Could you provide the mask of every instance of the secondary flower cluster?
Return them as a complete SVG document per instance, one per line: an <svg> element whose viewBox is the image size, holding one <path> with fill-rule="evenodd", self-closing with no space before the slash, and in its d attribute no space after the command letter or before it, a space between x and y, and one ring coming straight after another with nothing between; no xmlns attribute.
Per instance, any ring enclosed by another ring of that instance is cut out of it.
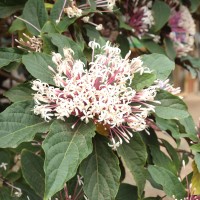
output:
<svg viewBox="0 0 200 200"><path fill-rule="evenodd" d="M121 57L119 47L111 46L108 41L105 46L102 47L97 43L93 41L88 44L92 49L92 60L89 64L89 70L85 69L85 65L82 61L73 59L74 53L72 49L68 48L63 49L64 58L60 53L53 53L52 61L57 65L56 69L49 67L54 75L54 80L56 87L47 84L38 80L33 81L32 89L36 91L34 98L36 104L34 108L34 114L39 115L47 121L51 120L54 117L63 120L72 116L77 116L81 120L87 123L91 120L96 124L101 124L108 129L110 138L113 143L109 145L115 149L122 143L122 138L128 143L132 135L131 131L141 131L147 128L146 119L150 112L154 110L154 106L149 103L152 102L156 102L154 99L158 86L151 86L140 91L135 91L131 86L132 80L136 72L143 73L149 73L149 69L144 68L142 65L143 64L140 58L129 59L130 53L127 54L125 58ZM97 47L100 52L94 56Z"/></svg>
<svg viewBox="0 0 200 200"><path fill-rule="evenodd" d="M79 5L76 4L76 1L72 0L70 1L69 1L68 5L65 9L64 7L64 11L68 16L70 18L77 17L81 17L83 14L83 10L89 9L91 7L90 3L87 3ZM95 4L96 8L98 9L102 9L107 11L112 12L115 5L115 1L117 0L95 0L93 4Z"/></svg>
<svg viewBox="0 0 200 200"><path fill-rule="evenodd" d="M128 24L132 27L135 34L136 35L139 37L143 36L146 32L147 33L154 23L154 19L153 17L151 7L152 9L152 1L145 0L141 1L137 0L127 0L124 4L123 6L125 10L125 19Z"/></svg>
<svg viewBox="0 0 200 200"><path fill-rule="evenodd" d="M171 29L169 36L174 42L175 43L175 47L177 54L178 57L184 56L188 55L186 54L193 49L194 42L195 28L195 24L193 19L187 7L181 5L178 11L176 9L172 9L172 13L169 20L169 25Z"/></svg>

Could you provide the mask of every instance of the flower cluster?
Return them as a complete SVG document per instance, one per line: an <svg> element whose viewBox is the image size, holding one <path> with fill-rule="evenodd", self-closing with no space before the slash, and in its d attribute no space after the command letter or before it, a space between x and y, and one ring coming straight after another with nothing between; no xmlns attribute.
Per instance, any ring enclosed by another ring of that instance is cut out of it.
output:
<svg viewBox="0 0 200 200"><path fill-rule="evenodd" d="M89 9L91 7L90 3L87 3L79 5L76 4L76 1L72 0L70 2L69 0L69 5L65 8L64 9L64 13L66 13L67 14L69 18L77 17L81 17L83 14L83 10ZM112 12L115 5L115 1L117 0L97 0L93 3L95 3L97 9L101 9L105 10L109 12Z"/></svg>
<svg viewBox="0 0 200 200"><path fill-rule="evenodd" d="M180 6L179 10L172 9L172 13L169 20L169 25L171 29L169 36L174 42L175 44L175 48L178 57L184 56L188 55L186 54L193 49L194 42L195 28L195 24L193 19L187 7L183 6Z"/></svg>
<svg viewBox="0 0 200 200"><path fill-rule="evenodd" d="M42 40L41 38L33 36L34 37L31 37L27 35L24 32L23 35L25 38L25 40L21 38L19 40L15 39L16 42L20 44L21 45L17 47L21 49L28 50L30 52L32 51L37 52L41 52L42 46L43 45Z"/></svg>
<svg viewBox="0 0 200 200"><path fill-rule="evenodd" d="M49 67L54 74L54 80L56 87L51 86L38 80L33 81L32 89L36 91L34 98L36 104L34 108L34 114L39 115L47 121L51 120L54 117L63 120L72 116L77 116L81 120L87 123L91 120L96 124L103 124L109 131L109 133L112 143L111 145L114 149L122 143L122 138L128 143L132 135L131 131L141 131L147 128L146 119L150 112L154 110L154 106L149 103L152 102L156 102L154 99L156 92L157 86L151 86L140 91L136 91L130 87L135 72L148 73L150 70L143 67L140 58L129 59L130 53L127 54L125 58L121 57L119 47L111 46L108 41L105 46L102 47L97 43L93 41L88 44L93 49L92 60L89 64L89 70L85 69L85 65L82 61L73 59L74 50L67 48L63 49L64 58L58 53L53 53L52 61L58 66L55 70L51 67ZM96 48L100 48L101 53L94 56L95 50Z"/></svg>
<svg viewBox="0 0 200 200"><path fill-rule="evenodd" d="M125 21L132 27L134 32L136 36L140 37L147 33L154 23L154 19L153 17L151 7L152 9L152 1L142 0L144 1L134 0L128 0L123 6L125 10Z"/></svg>

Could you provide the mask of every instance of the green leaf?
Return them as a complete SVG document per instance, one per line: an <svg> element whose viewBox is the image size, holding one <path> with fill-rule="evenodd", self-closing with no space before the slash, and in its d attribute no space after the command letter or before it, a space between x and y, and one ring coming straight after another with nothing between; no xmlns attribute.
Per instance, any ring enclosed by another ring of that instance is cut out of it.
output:
<svg viewBox="0 0 200 200"><path fill-rule="evenodd" d="M20 49L12 48L0 48L0 68L8 65L13 62L15 62L20 63L21 61L22 55L22 51L18 50Z"/></svg>
<svg viewBox="0 0 200 200"><path fill-rule="evenodd" d="M151 39L144 39L140 41L148 50L150 53L155 53L162 54L166 55L165 54L164 48L163 48L158 44Z"/></svg>
<svg viewBox="0 0 200 200"><path fill-rule="evenodd" d="M48 135L42 145L46 155L45 160L44 168L46 176L45 181L45 200L49 199L51 197L58 191L62 189L65 182L72 178L76 173L78 167L82 160L86 158L92 151L92 138L95 133L95 128L93 124L85 124L82 122L77 124L73 130L71 127L74 123L55 121L50 128L50 131Z"/></svg>
<svg viewBox="0 0 200 200"><path fill-rule="evenodd" d="M70 18L67 16L63 17L62 17L61 21L58 23L56 27L59 32L61 33L65 31L66 31L67 28L76 21L76 18L75 17L71 18Z"/></svg>
<svg viewBox="0 0 200 200"><path fill-rule="evenodd" d="M132 80L131 87L136 90L139 91L146 87L148 87L152 85L156 79L156 75L151 73L143 73L141 76L140 73L136 73L135 72L134 77Z"/></svg>
<svg viewBox="0 0 200 200"><path fill-rule="evenodd" d="M194 160L195 158L195 162L197 166L199 172L200 174L200 153L196 153Z"/></svg>
<svg viewBox="0 0 200 200"><path fill-rule="evenodd" d="M115 200L138 200L137 193L137 187L129 184L123 183L121 184L120 185L119 190L117 196Z"/></svg>
<svg viewBox="0 0 200 200"><path fill-rule="evenodd" d="M193 150L195 152L199 152L200 154L200 143L196 144L195 144L191 146L190 145L191 150Z"/></svg>
<svg viewBox="0 0 200 200"><path fill-rule="evenodd" d="M179 171L181 166L181 162L180 162L178 153L177 152L173 146L167 141L162 139L162 143L163 143L167 151L173 162L173 163L176 167L176 171Z"/></svg>
<svg viewBox="0 0 200 200"><path fill-rule="evenodd" d="M196 12L196 11L199 7L200 5L200 1L198 0L192 0L190 1L191 7L190 5L190 10L192 13Z"/></svg>
<svg viewBox="0 0 200 200"><path fill-rule="evenodd" d="M200 172L199 172L196 164L193 160L192 166L193 170L193 174L191 182L192 186L191 190L193 195L199 195L200 193L200 186L199 182L200 178Z"/></svg>
<svg viewBox="0 0 200 200"><path fill-rule="evenodd" d="M119 44L119 49L120 47L122 57L125 57L128 52L129 52L130 48L129 42L126 36L121 34L122 35L119 34L116 40L116 43Z"/></svg>
<svg viewBox="0 0 200 200"><path fill-rule="evenodd" d="M7 151L1 150L0 153L0 165L3 163L7 164L5 166L5 168L3 167L0 168L0 172L1 176L5 177L8 173L11 166L11 154Z"/></svg>
<svg viewBox="0 0 200 200"><path fill-rule="evenodd" d="M31 88L31 84L29 83L24 83L19 85L18 85L12 88L8 91L4 93L4 97L5 96L10 99L9 100L13 102L22 101L29 100L33 99L32 92L33 94L33 90Z"/></svg>
<svg viewBox="0 0 200 200"><path fill-rule="evenodd" d="M186 104L177 96L173 95L170 93L166 91L162 90L163 91L158 92L155 99L158 101L160 101L160 104L156 104L155 111L156 115L161 118L166 119L175 119L179 120L185 118L189 116L189 113L188 113Z"/></svg>
<svg viewBox="0 0 200 200"><path fill-rule="evenodd" d="M12 148L16 147L21 143L27 141L31 141L37 132L44 132L48 130L49 126L49 124L47 123L42 119L38 116L34 115L33 111L34 103L31 101L22 101L24 102L19 102L15 103L8 107L5 111L0 114L0 148L12 147Z"/></svg>
<svg viewBox="0 0 200 200"><path fill-rule="evenodd" d="M24 7L23 12L22 18L23 18L36 27L37 29L41 30L47 20L48 17L47 14L45 7L44 2L43 0L28 0ZM32 26L26 23L27 28L30 33L34 35L39 35L39 34L38 30L37 30Z"/></svg>
<svg viewBox="0 0 200 200"><path fill-rule="evenodd" d="M172 61L167 57L165 55L153 53L154 54L146 55L141 56L143 63L144 61L144 66L148 67L151 70L157 75L157 79L159 79L163 80L167 79L170 74L175 67L175 63Z"/></svg>
<svg viewBox="0 0 200 200"><path fill-rule="evenodd" d="M134 133L130 143L126 143L124 142L118 149L118 153L123 159L129 169L133 175L137 185L138 189L138 196L141 197L144 190L144 188L146 180L146 171L144 167L146 163L147 157L146 147L139 133Z"/></svg>
<svg viewBox="0 0 200 200"><path fill-rule="evenodd" d="M44 184L45 186L44 177L43 164L44 162L42 158L29 151L25 150L23 150L21 156L21 167L23 176L28 185L41 197L43 197L44 193Z"/></svg>
<svg viewBox="0 0 200 200"><path fill-rule="evenodd" d="M47 33L58 33L58 31L55 26L51 21L47 21L42 28L41 32L42 34Z"/></svg>
<svg viewBox="0 0 200 200"><path fill-rule="evenodd" d="M70 38L63 35L61 35L57 33L53 33L48 35L53 39L51 39L53 44L57 46L58 48L59 54L60 52L63 56L63 48L68 47L66 48L71 48L74 52L74 57L75 59L79 59L83 61L81 62L86 62L86 60L82 50L80 46L78 46L76 42L75 42L71 39Z"/></svg>
<svg viewBox="0 0 200 200"><path fill-rule="evenodd" d="M14 33L16 31L21 31L25 29L26 27L25 23L22 21L18 19L15 19L12 23L12 24L9 29L10 34L11 33Z"/></svg>
<svg viewBox="0 0 200 200"><path fill-rule="evenodd" d="M64 4L65 1L63 0L57 0L54 5L52 9L51 10L50 15L50 19L55 22L57 21L55 20L58 20L60 14L63 8Z"/></svg>
<svg viewBox="0 0 200 200"><path fill-rule="evenodd" d="M152 146L150 145L151 154L153 158L153 163L157 166L165 168L172 172L173 174L177 174L177 173L176 167L170 158L160 150L161 149L157 147L152 145Z"/></svg>
<svg viewBox="0 0 200 200"><path fill-rule="evenodd" d="M159 31L167 22L170 16L171 11L169 6L164 2L157 0L155 0L154 4L153 2L152 11L155 23L155 25L153 25L152 30L155 32Z"/></svg>
<svg viewBox="0 0 200 200"><path fill-rule="evenodd" d="M110 147L108 147L108 143L107 140L105 140L103 136L96 136L93 141L93 151L91 155L86 159L85 159L81 165L80 170L81 175L84 177L84 191L87 196L89 199L102 200L107 200L114 199L117 194L119 187L120 174L119 161L117 157L114 153Z"/></svg>
<svg viewBox="0 0 200 200"><path fill-rule="evenodd" d="M176 51L175 51L173 43L171 39L169 38L164 38L165 48L166 53L168 57L172 60L174 60L176 56Z"/></svg>
<svg viewBox="0 0 200 200"><path fill-rule="evenodd" d="M54 67L54 65L52 61L52 57L49 55L42 53L31 53L27 55L25 55L22 57L22 61L26 68L32 76L45 82L53 85L55 84L53 80L53 72L50 70L49 70L48 66Z"/></svg>
<svg viewBox="0 0 200 200"><path fill-rule="evenodd" d="M150 173L153 179L159 184L163 186L163 189L167 196L171 197L174 195L176 199L184 199L186 193L185 189L182 184L179 180L178 177L173 174L173 173L166 169L161 167L149 165L148 170Z"/></svg>
<svg viewBox="0 0 200 200"><path fill-rule="evenodd" d="M175 120L163 119L157 116L156 117L156 124L161 130L166 131L170 131L172 135L174 138L179 140L181 136L180 133L178 125L177 127L177 122Z"/></svg>

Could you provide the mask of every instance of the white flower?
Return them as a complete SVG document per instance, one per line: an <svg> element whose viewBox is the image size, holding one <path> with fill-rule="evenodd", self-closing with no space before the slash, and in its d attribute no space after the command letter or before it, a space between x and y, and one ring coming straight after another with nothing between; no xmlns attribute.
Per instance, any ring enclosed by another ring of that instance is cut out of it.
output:
<svg viewBox="0 0 200 200"><path fill-rule="evenodd" d="M2 169L7 170L7 167L8 163L6 163L2 162L0 166L0 168L4 168Z"/></svg>
<svg viewBox="0 0 200 200"><path fill-rule="evenodd" d="M103 30L103 26L104 25L100 24L96 26L96 30L100 31Z"/></svg>
<svg viewBox="0 0 200 200"><path fill-rule="evenodd" d="M52 60L57 66L56 70L52 70L54 74L54 81L57 87L50 86L38 80L34 81L32 87L36 92L34 96L35 103L34 112L37 115L41 115L46 121L50 121L53 117L59 119L64 120L72 116L76 116L87 124L90 120L105 125L108 129L110 133L111 144L108 145L115 149L124 141L128 142L133 135L132 131L142 131L147 127L146 120L150 112L154 111L154 106L149 103L151 102L155 102L154 98L156 94L157 86L151 86L140 91L136 91L129 86L136 72L144 73L149 70L142 66L143 63L139 57L129 60L130 52L122 59L120 49L116 46L112 46L110 42L108 42L102 47L94 41L90 41L89 44L93 51L92 53L93 57L92 62L89 63L90 68L88 71L87 69L82 61L73 59L73 50L64 48L64 57L57 53L53 53ZM95 48L100 48L101 53L94 55Z"/></svg>

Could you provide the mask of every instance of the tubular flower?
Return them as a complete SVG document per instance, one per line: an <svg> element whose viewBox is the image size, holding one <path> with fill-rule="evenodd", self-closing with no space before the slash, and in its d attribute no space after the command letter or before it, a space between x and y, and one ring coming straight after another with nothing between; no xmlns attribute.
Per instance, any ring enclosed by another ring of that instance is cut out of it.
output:
<svg viewBox="0 0 200 200"><path fill-rule="evenodd" d="M174 8L172 11L172 15L170 17L169 21L169 25L171 29L169 36L174 42L174 46L178 57L184 56L188 55L186 54L193 49L194 42L195 28L195 24L193 19L187 7L183 6L180 6L179 10L177 12Z"/></svg>
<svg viewBox="0 0 200 200"><path fill-rule="evenodd" d="M64 120L71 116L75 116L86 123L92 120L96 124L101 124L108 129L110 138L112 143L108 144L115 149L121 144L124 139L128 143L132 135L132 131L141 131L147 128L146 119L150 112L154 111L154 106L149 103L156 102L154 99L156 92L157 86L151 86L140 91L136 91L131 88L131 83L135 73L149 73L149 69L143 67L140 57L129 60L130 52L123 58L121 57L119 48L115 46L111 46L108 41L105 46L100 47L100 45L93 41L88 44L93 49L92 60L89 64L89 70L85 69L85 65L82 61L74 59L73 56L74 52L68 48L63 49L64 57L63 57L58 53L53 53L52 60L57 65L56 69L49 67L49 69L54 73L54 80L56 87L50 86L46 83L37 80L33 81L32 89L36 91L34 95L35 104L34 111L35 115L41 115L46 121L50 121L53 117L59 119ZM95 48L101 48L101 53L95 55Z"/></svg>
<svg viewBox="0 0 200 200"><path fill-rule="evenodd" d="M125 21L133 28L133 32L134 32L136 36L140 37L147 33L154 23L154 19L152 13L151 6L152 8L152 1L144 0L141 1L137 0L126 0L126 3L123 5L125 10Z"/></svg>

